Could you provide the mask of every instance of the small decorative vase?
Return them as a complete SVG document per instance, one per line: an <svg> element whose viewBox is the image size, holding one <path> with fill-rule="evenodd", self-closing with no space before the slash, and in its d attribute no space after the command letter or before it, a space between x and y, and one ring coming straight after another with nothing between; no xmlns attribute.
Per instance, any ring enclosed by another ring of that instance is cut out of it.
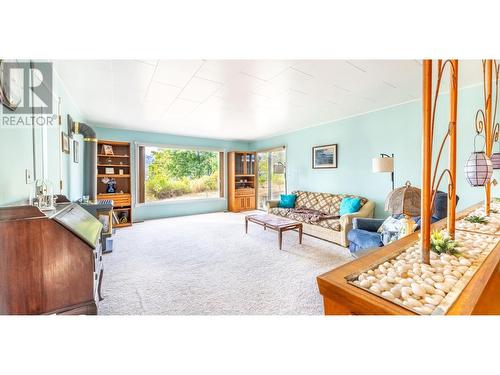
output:
<svg viewBox="0 0 500 375"><path fill-rule="evenodd" d="M500 152L497 152L492 154L490 159L492 163L493 169L495 170L500 169Z"/></svg>
<svg viewBox="0 0 500 375"><path fill-rule="evenodd" d="M485 186L487 182L491 179L493 171L493 167L492 162L486 155L484 151L478 152L472 152L470 156L465 165L464 170L467 180L471 186L476 187L481 186Z"/></svg>

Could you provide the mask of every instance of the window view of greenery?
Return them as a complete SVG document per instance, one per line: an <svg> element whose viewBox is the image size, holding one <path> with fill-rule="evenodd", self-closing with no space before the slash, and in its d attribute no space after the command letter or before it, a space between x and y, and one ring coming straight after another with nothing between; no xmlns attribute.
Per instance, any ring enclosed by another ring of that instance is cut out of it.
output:
<svg viewBox="0 0 500 375"><path fill-rule="evenodd" d="M145 147L145 198L146 202L181 199L202 199L219 197L219 152L207 151L174 149L151 147Z"/></svg>
<svg viewBox="0 0 500 375"><path fill-rule="evenodd" d="M283 171L283 167L286 160L286 155L284 150L277 150L279 151L262 152L257 154L258 166L258 208L265 209L267 200L272 199L280 199L280 194L284 194L285 188L285 180ZM280 173L275 173L279 168L275 167L282 167Z"/></svg>

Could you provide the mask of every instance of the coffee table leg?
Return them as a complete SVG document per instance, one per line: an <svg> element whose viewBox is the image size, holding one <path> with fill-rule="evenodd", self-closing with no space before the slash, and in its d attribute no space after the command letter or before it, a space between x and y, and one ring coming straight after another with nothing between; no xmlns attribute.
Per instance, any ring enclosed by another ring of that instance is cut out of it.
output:
<svg viewBox="0 0 500 375"><path fill-rule="evenodd" d="M280 230L279 228L278 233L279 249L282 250L282 233L283 233L281 229Z"/></svg>
<svg viewBox="0 0 500 375"><path fill-rule="evenodd" d="M302 244L302 237L303 233L302 230L302 226L303 225L299 226L299 244Z"/></svg>
<svg viewBox="0 0 500 375"><path fill-rule="evenodd" d="M246 217L245 222L245 233L248 234L248 220Z"/></svg>

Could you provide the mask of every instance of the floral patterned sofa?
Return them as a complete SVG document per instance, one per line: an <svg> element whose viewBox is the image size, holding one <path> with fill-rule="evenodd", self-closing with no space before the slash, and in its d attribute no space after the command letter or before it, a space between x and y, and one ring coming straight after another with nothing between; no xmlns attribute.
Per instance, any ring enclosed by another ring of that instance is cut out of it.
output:
<svg viewBox="0 0 500 375"><path fill-rule="evenodd" d="M339 211L341 202L344 197L356 197L352 195L323 193L300 191L296 191L292 193L298 196L295 203L295 208L318 211L328 215L337 217L324 220L312 221L309 216L301 213L297 213L292 209L278 207L279 200L272 200L267 202L267 207L268 213L298 221L303 222L303 233L339 244L344 247L348 246L347 234L352 228L353 218L358 217L372 218L374 213L374 202L361 197L361 207L359 211L355 213L339 216Z"/></svg>

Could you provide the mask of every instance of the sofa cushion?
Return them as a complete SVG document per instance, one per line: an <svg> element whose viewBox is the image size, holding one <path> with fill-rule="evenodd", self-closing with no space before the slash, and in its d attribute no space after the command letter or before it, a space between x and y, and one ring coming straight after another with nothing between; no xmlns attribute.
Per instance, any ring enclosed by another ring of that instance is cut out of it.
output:
<svg viewBox="0 0 500 375"><path fill-rule="evenodd" d="M295 204L295 208L303 208L315 210L320 211L326 214L335 215L339 215L340 206L343 198L348 197L355 197L357 196L342 194L337 194L323 193L300 191L296 191L292 193L298 195ZM359 197L361 200L361 207L367 202L367 198Z"/></svg>
<svg viewBox="0 0 500 375"><path fill-rule="evenodd" d="M278 207L283 208L294 208L295 206L296 197L298 197L294 194L281 194L280 196L280 200L278 206Z"/></svg>
<svg viewBox="0 0 500 375"><path fill-rule="evenodd" d="M361 199L358 197L346 197L342 199L339 211L340 216L341 215L348 214L358 212L361 206Z"/></svg>
<svg viewBox="0 0 500 375"><path fill-rule="evenodd" d="M271 208L268 212L275 215L284 217L304 223L313 225L317 225L321 227L337 231L341 231L341 225L339 219L331 219L316 221L312 221L308 220L306 216L294 212L290 209L286 208L281 208L277 207L275 208Z"/></svg>
<svg viewBox="0 0 500 375"><path fill-rule="evenodd" d="M279 216L286 217L290 210L291 209L276 207L268 209L268 213L273 214Z"/></svg>
<svg viewBox="0 0 500 375"><path fill-rule="evenodd" d="M326 220L322 220L318 222L312 223L321 227L337 231L341 231L341 224L339 219L328 219Z"/></svg>

